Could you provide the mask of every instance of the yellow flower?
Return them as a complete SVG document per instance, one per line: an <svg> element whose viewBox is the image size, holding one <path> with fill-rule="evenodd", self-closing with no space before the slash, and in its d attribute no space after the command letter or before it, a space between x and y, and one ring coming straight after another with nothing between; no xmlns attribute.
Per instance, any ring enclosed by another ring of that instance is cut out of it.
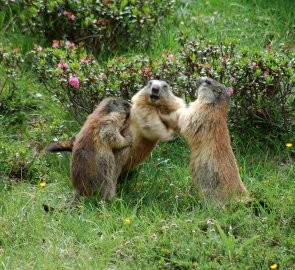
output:
<svg viewBox="0 0 295 270"><path fill-rule="evenodd" d="M286 143L286 147L289 148L290 148L294 145L291 143Z"/></svg>
<svg viewBox="0 0 295 270"><path fill-rule="evenodd" d="M275 264L270 265L270 269L277 269L278 267L278 265L274 263Z"/></svg>
<svg viewBox="0 0 295 270"><path fill-rule="evenodd" d="M46 182L42 181L40 184L40 185L43 189L46 185Z"/></svg>
<svg viewBox="0 0 295 270"><path fill-rule="evenodd" d="M130 225L131 224L131 220L129 219L125 219L124 222L125 225Z"/></svg>

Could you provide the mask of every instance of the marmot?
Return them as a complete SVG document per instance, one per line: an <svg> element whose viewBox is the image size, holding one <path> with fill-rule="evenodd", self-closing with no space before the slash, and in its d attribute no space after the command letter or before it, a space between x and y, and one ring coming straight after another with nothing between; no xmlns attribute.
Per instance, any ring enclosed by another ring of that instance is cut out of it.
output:
<svg viewBox="0 0 295 270"><path fill-rule="evenodd" d="M196 95L197 99L188 106L188 108L183 108L169 115L160 114L162 121L181 134L187 139L191 151L190 168L194 183L206 199L218 205L224 205L229 199L233 198L239 200L247 198L247 191L241 180L238 169L236 160L231 146L227 122L227 118L230 101L230 97L226 86L208 77L205 77L196 79Z"/></svg>
<svg viewBox="0 0 295 270"><path fill-rule="evenodd" d="M139 164L145 160L154 148L160 139L164 139L170 136L172 131L164 125L162 121L160 120L158 112L166 113L170 113L186 106L183 100L173 95L168 85L165 81L157 80L150 80L147 85L140 90L133 96L129 124L130 122L129 128L124 130L123 134L130 132L133 141L131 148L123 149L121 154L122 170L123 174L124 174L133 169ZM74 143L74 139L50 144L46 149L47 152L71 151Z"/></svg>
<svg viewBox="0 0 295 270"><path fill-rule="evenodd" d="M115 195L117 180L122 168L119 156L121 150L131 146L131 136L127 133L124 138L121 133L126 127L130 113L131 104L126 101L112 98L109 98L102 101L97 107L93 113L89 115L86 121L82 127L76 138L72 149L73 153L71 163L71 177L73 186L75 193L75 197L74 201L78 200L80 196L88 196L93 195L96 191L100 192L102 200L112 199Z"/></svg>
<svg viewBox="0 0 295 270"><path fill-rule="evenodd" d="M182 99L175 96L170 89L169 85L165 81L157 80L150 80L147 85L136 93L131 99L132 105L131 110L129 131L133 139L133 142L131 148L125 149L126 155L125 163L123 165L122 172L126 173L134 168L146 159L154 148L160 139L164 139L171 136L172 130L163 123L159 117L159 112L166 113L170 113L184 107L185 103Z"/></svg>

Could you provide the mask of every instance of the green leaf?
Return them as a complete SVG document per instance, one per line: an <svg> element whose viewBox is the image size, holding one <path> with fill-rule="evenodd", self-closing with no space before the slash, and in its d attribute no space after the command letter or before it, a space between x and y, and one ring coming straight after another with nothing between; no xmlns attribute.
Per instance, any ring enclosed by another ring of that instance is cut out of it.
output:
<svg viewBox="0 0 295 270"><path fill-rule="evenodd" d="M237 249L236 254L241 255L243 254L241 254L244 248L248 246L255 241L261 237L258 235L257 235L253 237L244 241L242 245Z"/></svg>
<svg viewBox="0 0 295 270"><path fill-rule="evenodd" d="M120 10L123 10L128 3L128 0L122 0L120 6Z"/></svg>

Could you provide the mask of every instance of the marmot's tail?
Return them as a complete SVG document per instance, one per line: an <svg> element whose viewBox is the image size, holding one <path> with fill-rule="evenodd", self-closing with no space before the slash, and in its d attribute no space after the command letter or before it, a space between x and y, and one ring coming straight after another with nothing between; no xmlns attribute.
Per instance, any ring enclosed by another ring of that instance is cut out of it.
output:
<svg viewBox="0 0 295 270"><path fill-rule="evenodd" d="M54 143L49 144L45 149L45 152L63 152L67 151L71 152L72 150L75 139L76 138L70 138L69 140L61 141Z"/></svg>

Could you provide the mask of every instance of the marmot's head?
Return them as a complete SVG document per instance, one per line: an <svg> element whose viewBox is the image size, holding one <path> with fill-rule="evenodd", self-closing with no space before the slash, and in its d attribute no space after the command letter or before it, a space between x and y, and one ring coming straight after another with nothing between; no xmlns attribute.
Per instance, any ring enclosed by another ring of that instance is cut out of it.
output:
<svg viewBox="0 0 295 270"><path fill-rule="evenodd" d="M226 103L227 104L229 103L230 97L229 88L227 88L224 84L220 83L213 79L206 77L198 77L196 81L196 90L197 88L195 95L197 99L201 102L214 105Z"/></svg>
<svg viewBox="0 0 295 270"><path fill-rule="evenodd" d="M148 96L149 103L156 105L162 102L160 101L162 100L168 100L172 93L169 88L169 86L165 81L157 80L150 80L147 85L143 88L144 91Z"/></svg>
<svg viewBox="0 0 295 270"><path fill-rule="evenodd" d="M106 114L108 114L112 112L119 112L126 113L126 117L129 117L131 105L128 101L123 100L115 98L106 98L108 99L104 99L101 103L100 106L102 105L104 109L103 109Z"/></svg>

